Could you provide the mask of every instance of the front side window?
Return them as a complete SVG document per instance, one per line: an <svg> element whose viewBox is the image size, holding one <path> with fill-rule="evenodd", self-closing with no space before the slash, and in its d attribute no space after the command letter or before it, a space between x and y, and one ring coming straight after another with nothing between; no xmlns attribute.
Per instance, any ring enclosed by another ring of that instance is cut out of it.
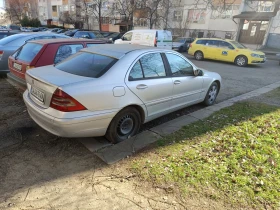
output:
<svg viewBox="0 0 280 210"><path fill-rule="evenodd" d="M101 76L114 65L117 61L117 59L110 57L102 55L91 53L84 52L80 52L76 54L67 59L60 63L55 66L58 69L65 72L76 75L81 76L93 78L97 78Z"/></svg>
<svg viewBox="0 0 280 210"><path fill-rule="evenodd" d="M193 70L193 66L184 59L177 55L173 54L166 54L167 59L169 63L172 74L172 76L194 76Z"/></svg>
<svg viewBox="0 0 280 210"><path fill-rule="evenodd" d="M124 35L123 38L124 41L131 41L132 37L132 33L128 33Z"/></svg>
<svg viewBox="0 0 280 210"><path fill-rule="evenodd" d="M41 44L33 43L27 43L18 51L14 54L15 59L19 59L26 62L31 62L34 58L39 52L42 48L43 46Z"/></svg>
<svg viewBox="0 0 280 210"><path fill-rule="evenodd" d="M163 61L160 53L151 53L146 55L144 55L140 60L143 70L145 79L146 78L153 78L166 76L166 73Z"/></svg>
<svg viewBox="0 0 280 210"><path fill-rule="evenodd" d="M69 56L74 54L76 53L83 48L83 45L79 44L73 44L71 45L61 45L58 49L55 57L54 64L58 63L69 57Z"/></svg>

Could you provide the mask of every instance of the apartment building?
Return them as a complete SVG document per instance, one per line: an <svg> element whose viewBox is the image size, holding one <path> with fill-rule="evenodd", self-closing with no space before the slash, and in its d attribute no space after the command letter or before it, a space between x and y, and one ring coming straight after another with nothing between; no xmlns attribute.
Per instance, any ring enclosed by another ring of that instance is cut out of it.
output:
<svg viewBox="0 0 280 210"><path fill-rule="evenodd" d="M280 2L277 0L265 1L253 0L249 1L243 0L240 13L232 18L239 21L238 32L237 40L241 42L246 44L250 44L262 46L266 46L276 48L274 47L280 48L280 15L279 8Z"/></svg>

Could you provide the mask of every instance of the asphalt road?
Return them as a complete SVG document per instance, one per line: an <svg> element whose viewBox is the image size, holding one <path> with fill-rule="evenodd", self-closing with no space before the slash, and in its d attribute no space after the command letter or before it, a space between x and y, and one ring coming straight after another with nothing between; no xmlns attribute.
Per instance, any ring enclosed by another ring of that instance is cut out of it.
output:
<svg viewBox="0 0 280 210"><path fill-rule="evenodd" d="M246 67L238 67L233 64L229 63L208 60L200 61L196 61L193 57L188 55L185 52L184 55L192 61L195 65L199 67L207 70L216 72L220 74L222 78L222 88L217 99L217 103L233 97L243 94L262 87L271 84L275 82L280 81L280 70L279 61L269 60L264 64L253 65Z"/></svg>

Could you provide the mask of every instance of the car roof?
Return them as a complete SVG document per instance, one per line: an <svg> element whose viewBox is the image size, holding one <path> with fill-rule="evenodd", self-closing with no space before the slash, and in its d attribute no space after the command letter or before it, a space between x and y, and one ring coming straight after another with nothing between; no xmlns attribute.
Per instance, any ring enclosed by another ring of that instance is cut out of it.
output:
<svg viewBox="0 0 280 210"><path fill-rule="evenodd" d="M230 39L214 38L197 38L197 40L214 40L227 41L235 41Z"/></svg>
<svg viewBox="0 0 280 210"><path fill-rule="evenodd" d="M58 43L74 43L79 42L96 43L107 43L103 40L93 39L86 39L70 38L62 38L58 39L45 39L33 40L29 41L29 42L41 44L45 44Z"/></svg>
<svg viewBox="0 0 280 210"><path fill-rule="evenodd" d="M80 51L86 52L104 55L118 59L119 59L122 57L126 54L133 51L137 51L153 50L159 50L158 48L140 45L136 45L130 44L132 45L124 44L102 44L102 47L101 45L97 45L93 47L85 48L84 48ZM163 51L165 50L163 49L159 49Z"/></svg>

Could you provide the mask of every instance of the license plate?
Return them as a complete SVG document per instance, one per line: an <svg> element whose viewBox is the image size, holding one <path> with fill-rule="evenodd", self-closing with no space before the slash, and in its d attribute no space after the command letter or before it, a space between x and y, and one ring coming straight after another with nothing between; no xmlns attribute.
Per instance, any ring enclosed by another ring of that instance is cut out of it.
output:
<svg viewBox="0 0 280 210"><path fill-rule="evenodd" d="M14 63L13 66L15 69L21 71L22 67L23 66L17 63Z"/></svg>
<svg viewBox="0 0 280 210"><path fill-rule="evenodd" d="M31 89L31 94L37 99L42 102L44 102L44 93L41 91L33 87Z"/></svg>

